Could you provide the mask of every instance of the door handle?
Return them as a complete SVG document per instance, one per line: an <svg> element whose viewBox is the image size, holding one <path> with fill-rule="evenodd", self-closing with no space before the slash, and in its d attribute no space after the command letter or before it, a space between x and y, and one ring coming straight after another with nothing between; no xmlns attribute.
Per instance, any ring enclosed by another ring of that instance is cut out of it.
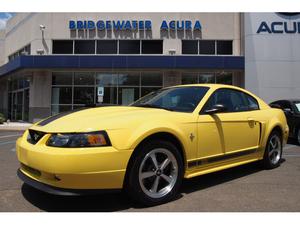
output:
<svg viewBox="0 0 300 225"><path fill-rule="evenodd" d="M256 123L255 119L250 117L248 119L248 123L251 124L255 125Z"/></svg>

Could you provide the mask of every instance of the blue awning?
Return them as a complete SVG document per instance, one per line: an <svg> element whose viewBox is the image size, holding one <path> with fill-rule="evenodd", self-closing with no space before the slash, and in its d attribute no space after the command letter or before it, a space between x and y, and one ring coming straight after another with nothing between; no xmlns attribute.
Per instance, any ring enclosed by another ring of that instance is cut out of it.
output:
<svg viewBox="0 0 300 225"><path fill-rule="evenodd" d="M4 65L0 69L0 76L5 75L20 69L74 69L78 68L89 69L93 68L114 69L136 69L140 68L163 69L217 69L240 70L244 70L244 56L182 56L184 55L176 56L163 55L157 56L158 55L148 56L142 55L138 56L118 55L95 55L91 56L73 55L32 55L30 56L20 56Z"/></svg>

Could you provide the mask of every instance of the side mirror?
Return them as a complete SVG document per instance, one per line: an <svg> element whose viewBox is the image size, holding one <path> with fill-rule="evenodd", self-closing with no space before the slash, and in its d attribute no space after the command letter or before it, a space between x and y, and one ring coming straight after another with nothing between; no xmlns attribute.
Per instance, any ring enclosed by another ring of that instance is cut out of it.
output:
<svg viewBox="0 0 300 225"><path fill-rule="evenodd" d="M220 104L217 104L215 105L211 108L204 111L205 114L209 114L210 115L218 113L226 112L227 110L227 109L224 105Z"/></svg>
<svg viewBox="0 0 300 225"><path fill-rule="evenodd" d="M292 115L295 113L289 108L284 108L283 110L286 115Z"/></svg>

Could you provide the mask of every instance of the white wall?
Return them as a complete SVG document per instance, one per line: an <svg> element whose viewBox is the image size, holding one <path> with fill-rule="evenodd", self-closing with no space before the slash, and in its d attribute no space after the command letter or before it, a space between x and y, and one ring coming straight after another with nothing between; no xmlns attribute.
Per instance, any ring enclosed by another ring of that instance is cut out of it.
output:
<svg viewBox="0 0 300 225"><path fill-rule="evenodd" d="M0 30L0 65L4 64L5 60L5 41L4 43L5 39L5 30Z"/></svg>
<svg viewBox="0 0 300 225"><path fill-rule="evenodd" d="M244 23L245 31L244 35L245 41L245 88L252 91L268 102L280 99L291 98L300 98L300 33L290 34L284 33L280 34L263 32L258 34L257 31L262 21L266 21L270 27L271 22L288 22L289 27L292 27L292 22L296 21L300 22L300 16L290 17L284 17L276 13L246 13Z"/></svg>

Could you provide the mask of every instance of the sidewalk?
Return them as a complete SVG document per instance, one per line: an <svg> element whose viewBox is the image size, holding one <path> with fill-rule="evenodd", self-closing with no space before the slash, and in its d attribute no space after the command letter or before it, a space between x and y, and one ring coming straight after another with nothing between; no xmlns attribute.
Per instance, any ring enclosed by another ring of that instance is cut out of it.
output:
<svg viewBox="0 0 300 225"><path fill-rule="evenodd" d="M23 131L30 127L31 126L33 125L31 123L21 122L8 122L10 123L5 122L2 124L0 124L0 131L6 130L9 131Z"/></svg>

